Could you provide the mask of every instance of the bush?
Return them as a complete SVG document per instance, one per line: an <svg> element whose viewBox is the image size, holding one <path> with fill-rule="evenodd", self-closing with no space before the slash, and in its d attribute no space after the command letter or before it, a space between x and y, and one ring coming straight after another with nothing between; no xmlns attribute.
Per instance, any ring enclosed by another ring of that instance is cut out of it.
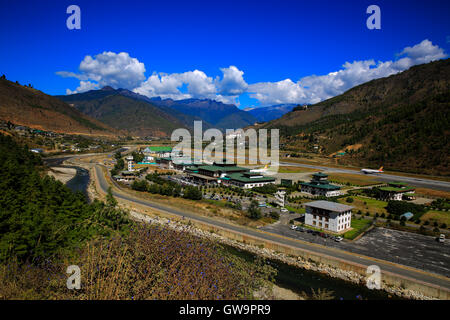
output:
<svg viewBox="0 0 450 320"><path fill-rule="evenodd" d="M255 190L253 191L266 194L272 194L276 193L278 189L276 185L274 184L268 184L261 187L256 187L251 190Z"/></svg>
<svg viewBox="0 0 450 320"><path fill-rule="evenodd" d="M201 200L202 198L202 193L197 187L191 186L187 186L184 190L183 194L183 198L194 200Z"/></svg>
<svg viewBox="0 0 450 320"><path fill-rule="evenodd" d="M354 201L355 200L351 197L347 197L346 202L349 203L353 203Z"/></svg>
<svg viewBox="0 0 450 320"><path fill-rule="evenodd" d="M281 215L277 212L272 211L271 213L270 211L270 217L276 220L279 220L280 216Z"/></svg>
<svg viewBox="0 0 450 320"><path fill-rule="evenodd" d="M147 181L143 180L139 181L135 180L132 184L131 187L133 190L140 191L147 191L148 189L148 185L149 185Z"/></svg>
<svg viewBox="0 0 450 320"><path fill-rule="evenodd" d="M258 207L258 202L254 200L253 200L250 205L247 212L247 216L251 219L256 220L260 219L262 216L260 209Z"/></svg>
<svg viewBox="0 0 450 320"><path fill-rule="evenodd" d="M416 204L403 201L395 201L391 200L386 207L387 212L396 216L399 216L407 212L410 212L414 214L414 215L418 214L422 214L426 211L423 205L418 205Z"/></svg>

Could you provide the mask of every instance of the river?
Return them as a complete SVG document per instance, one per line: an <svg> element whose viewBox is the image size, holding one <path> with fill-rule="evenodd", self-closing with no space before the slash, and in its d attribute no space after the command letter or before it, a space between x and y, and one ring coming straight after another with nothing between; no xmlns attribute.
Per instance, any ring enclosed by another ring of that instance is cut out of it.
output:
<svg viewBox="0 0 450 320"><path fill-rule="evenodd" d="M43 159L45 164L50 167L56 167L71 168L76 169L76 175L65 184L70 189L75 192L79 191L83 193L88 201L88 197L87 190L89 184L90 178L88 170L77 166L65 165L62 164L64 160L66 160L71 157L65 157L57 158Z"/></svg>

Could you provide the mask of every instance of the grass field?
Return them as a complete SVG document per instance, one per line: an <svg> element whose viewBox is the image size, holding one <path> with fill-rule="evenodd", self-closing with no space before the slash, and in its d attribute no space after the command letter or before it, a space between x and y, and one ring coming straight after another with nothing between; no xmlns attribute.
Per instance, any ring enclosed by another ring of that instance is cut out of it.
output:
<svg viewBox="0 0 450 320"><path fill-rule="evenodd" d="M351 224L352 230L349 231L344 234L344 238L347 239L351 240L355 238L362 232L367 228L369 227L371 220L363 219L359 220L355 219L351 219Z"/></svg>
<svg viewBox="0 0 450 320"><path fill-rule="evenodd" d="M319 170L317 169L310 168L296 167L284 166L280 166L278 172L279 173L304 173L315 172L319 172Z"/></svg>
<svg viewBox="0 0 450 320"><path fill-rule="evenodd" d="M285 206L285 208L289 210L290 211L291 211L301 214L305 213L305 208L296 208L289 206Z"/></svg>
<svg viewBox="0 0 450 320"><path fill-rule="evenodd" d="M419 196L421 195L426 197L439 198L443 198L450 199L450 192L436 190L425 188L416 188L415 193Z"/></svg>
<svg viewBox="0 0 450 320"><path fill-rule="evenodd" d="M421 217L421 221L430 221L430 223L432 223L436 221L440 226L443 222L444 223L448 226L450 226L450 212L446 212L434 210L430 210Z"/></svg>
<svg viewBox="0 0 450 320"><path fill-rule="evenodd" d="M379 184L380 182L376 181L374 177L360 175L356 174L338 173L333 173L329 175L329 180L332 181L342 184L350 183L350 184L358 186L367 186Z"/></svg>
<svg viewBox="0 0 450 320"><path fill-rule="evenodd" d="M369 211L372 217L376 213L380 214L383 213L387 214L385 207L387 204L387 202L370 198L363 197L359 196L353 196L351 197L355 200L351 203L346 202L346 198L342 198L337 201L339 202L354 207L353 212L355 213L359 210L361 210L364 214L368 211Z"/></svg>

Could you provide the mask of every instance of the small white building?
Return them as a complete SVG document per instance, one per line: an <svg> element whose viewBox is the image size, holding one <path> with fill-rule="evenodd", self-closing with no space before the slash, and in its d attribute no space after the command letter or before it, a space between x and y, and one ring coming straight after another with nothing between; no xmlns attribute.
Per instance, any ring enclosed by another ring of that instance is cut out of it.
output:
<svg viewBox="0 0 450 320"><path fill-rule="evenodd" d="M262 187L268 184L275 184L275 178L270 177L266 177L258 173L246 172L242 173L235 173L227 174L221 177L219 181L222 181L224 185L234 186L239 187L245 189L251 189L255 187Z"/></svg>
<svg viewBox="0 0 450 320"><path fill-rule="evenodd" d="M351 215L353 207L333 202L320 200L311 202L305 204L306 209L305 218L305 224L317 228L338 233L345 231L351 228Z"/></svg>
<svg viewBox="0 0 450 320"><path fill-rule="evenodd" d="M280 190L275 193L275 202L278 206L283 207L284 207L285 203L285 198L286 192L282 190Z"/></svg>
<svg viewBox="0 0 450 320"><path fill-rule="evenodd" d="M136 169L134 169L135 163L133 160L129 160L128 163L128 171L132 172Z"/></svg>

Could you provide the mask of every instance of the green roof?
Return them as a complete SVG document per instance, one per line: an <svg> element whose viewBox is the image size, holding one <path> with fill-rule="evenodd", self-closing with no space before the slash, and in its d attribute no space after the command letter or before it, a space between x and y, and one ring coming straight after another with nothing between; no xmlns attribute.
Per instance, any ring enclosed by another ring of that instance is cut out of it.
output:
<svg viewBox="0 0 450 320"><path fill-rule="evenodd" d="M170 152L172 151L172 147L162 146L150 146L145 149L145 151L156 152Z"/></svg>
<svg viewBox="0 0 450 320"><path fill-rule="evenodd" d="M391 182L387 183L390 185L394 185L407 186L407 184L403 182Z"/></svg>
<svg viewBox="0 0 450 320"><path fill-rule="evenodd" d="M405 188L387 187L382 187L378 190L389 192L392 192L401 193L416 190L413 188Z"/></svg>
<svg viewBox="0 0 450 320"><path fill-rule="evenodd" d="M328 177L328 175L321 172L317 172L319 173L314 173L313 176L320 177Z"/></svg>
<svg viewBox="0 0 450 320"><path fill-rule="evenodd" d="M268 177L254 178L250 178L246 177L241 173L233 173L226 176L228 178L231 180L233 180L245 183L251 182L255 183L262 182L271 182L275 181L275 178Z"/></svg>

